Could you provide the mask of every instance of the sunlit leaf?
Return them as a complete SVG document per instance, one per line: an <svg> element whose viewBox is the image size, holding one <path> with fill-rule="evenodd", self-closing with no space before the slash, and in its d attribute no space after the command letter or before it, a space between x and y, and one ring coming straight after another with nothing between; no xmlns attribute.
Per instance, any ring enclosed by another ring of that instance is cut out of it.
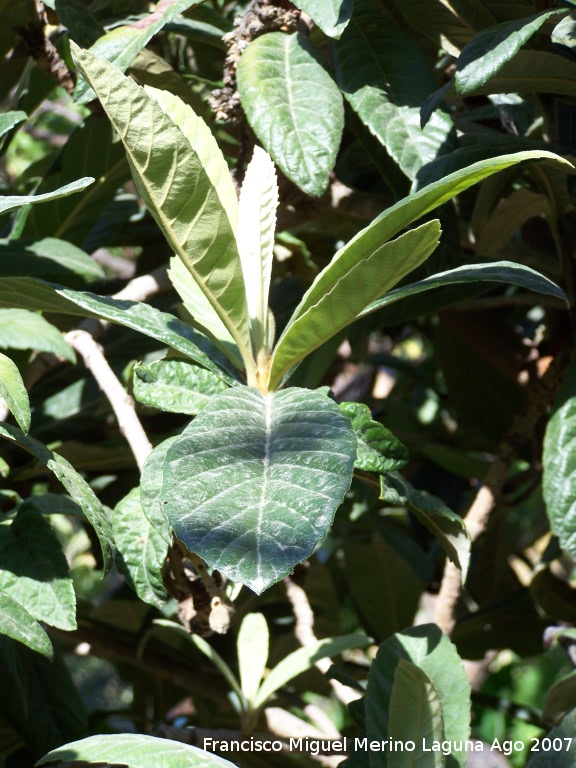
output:
<svg viewBox="0 0 576 768"><path fill-rule="evenodd" d="M4 400L8 408L15 418L18 424L25 434L29 431L31 418L29 398L20 373L14 362L4 354L0 353L0 395Z"/></svg>

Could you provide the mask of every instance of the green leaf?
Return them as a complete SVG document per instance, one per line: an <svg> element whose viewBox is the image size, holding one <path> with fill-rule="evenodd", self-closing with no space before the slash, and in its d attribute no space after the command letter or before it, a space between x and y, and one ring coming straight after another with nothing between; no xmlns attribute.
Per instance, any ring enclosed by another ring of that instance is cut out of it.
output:
<svg viewBox="0 0 576 768"><path fill-rule="evenodd" d="M394 541L389 541L378 533L374 533L370 543L351 541L344 541L344 551L346 566L345 572L352 596L364 619L363 626L379 641L384 640L413 623L418 604L426 584L416 573L397 549ZM386 610L382 610L382 605L386 605Z"/></svg>
<svg viewBox="0 0 576 768"><path fill-rule="evenodd" d="M162 494L164 510L178 537L193 552L234 581L245 584L258 593L291 572L294 566L308 557L316 544L326 533L336 511L350 485L356 451L357 440L348 420L335 403L319 393L293 388L265 396L251 387L237 387L215 397L174 442L167 453Z"/></svg>
<svg viewBox="0 0 576 768"><path fill-rule="evenodd" d="M22 643L33 650L51 659L53 655L53 649L49 637L42 628L39 622L35 621L29 612L18 602L5 592L0 589L0 633Z"/></svg>
<svg viewBox="0 0 576 768"><path fill-rule="evenodd" d="M274 165L268 154L256 145L252 159L247 168L241 190L239 204L239 224L237 234L238 247L243 271L251 328L251 335L253 352L256 357L261 350L272 351L274 327L269 318L268 299L272 271L274 239L276 224L276 211L278 204L278 187Z"/></svg>
<svg viewBox="0 0 576 768"><path fill-rule="evenodd" d="M24 433L29 432L31 419L29 398L18 368L12 360L0 352L0 395L5 401L8 408L15 418L18 424Z"/></svg>
<svg viewBox="0 0 576 768"><path fill-rule="evenodd" d="M168 598L163 584L161 572L168 552L168 544L144 514L141 501L140 488L135 488L115 506L112 522L112 528L115 545L121 557L123 566L127 570L131 583L141 600L161 608Z"/></svg>
<svg viewBox="0 0 576 768"><path fill-rule="evenodd" d="M99 317L135 330L164 343L213 372L229 384L237 383L237 379L225 371L232 370L226 358L208 339L172 315L158 310L150 305L140 302L119 300L90 293L71 290L31 278L0 278L0 306L17 307L91 317Z"/></svg>
<svg viewBox="0 0 576 768"><path fill-rule="evenodd" d="M220 196L219 188L205 169L208 157L205 148L200 151L190 143L191 133L185 134L158 104L158 91L153 98L131 79L120 74L117 68L85 51L75 50L76 61L95 90L115 129L122 138L138 190L174 252L180 257L236 342L248 369L253 366L243 277L236 244L234 226ZM218 167L225 162L217 145L213 141L210 156ZM193 114L190 108L175 97L171 97L187 115ZM194 135L201 144L205 141L206 131L199 129Z"/></svg>
<svg viewBox="0 0 576 768"><path fill-rule="evenodd" d="M93 736L55 749L40 760L36 766L65 761L79 761L98 764L106 762L131 768L172 768L237 768L234 764L216 755L201 749L171 740L136 734L114 734Z"/></svg>
<svg viewBox="0 0 576 768"><path fill-rule="evenodd" d="M148 457L142 470L140 488L142 507L143 512L153 530L165 543L168 548L172 544L173 536L170 524L163 510L161 498L163 479L163 467L167 452L178 436L174 436L167 439L155 447Z"/></svg>
<svg viewBox="0 0 576 768"><path fill-rule="evenodd" d="M27 612L35 619L66 631L76 629L76 600L67 561L60 544L49 522L39 513L31 509L22 509L11 524L6 523L0 524L0 589L26 608Z"/></svg>
<svg viewBox="0 0 576 768"><path fill-rule="evenodd" d="M315 286L323 278L327 282L333 267L339 267L334 261L320 274L302 300L300 307L308 305L306 311L295 311L278 342L272 358L269 385L271 389L276 388L286 373L299 361L357 318L373 300L391 288L407 274L423 262L437 247L440 234L439 220L433 220L405 233L394 240L381 246L369 255L354 261L350 259L346 273L341 274L336 282L312 306L308 300L309 293L317 293Z"/></svg>
<svg viewBox="0 0 576 768"><path fill-rule="evenodd" d="M335 254L329 266L320 273L291 318L292 322L317 303L351 268L370 255L407 226L470 187L497 172L523 161L547 158L566 165L571 165L560 156L541 150L504 155L475 163L464 170L457 171L403 199L382 213Z"/></svg>
<svg viewBox="0 0 576 768"><path fill-rule="evenodd" d="M68 242L54 238L48 237L39 240L27 239L0 240L0 276L32 276L47 279L61 280L69 284L87 283L104 278L104 272L97 262L92 259L82 250Z"/></svg>
<svg viewBox="0 0 576 768"><path fill-rule="evenodd" d="M158 2L155 9L150 15L139 20L138 24L117 27L98 39L90 48L91 53L114 64L117 69L123 72L128 68L137 55L164 26L192 6L197 4L202 0L168 0L168 2ZM88 83L83 78L78 82L74 94L74 102L84 104L94 99L93 84L88 77Z"/></svg>
<svg viewBox="0 0 576 768"><path fill-rule="evenodd" d="M95 43L97 39L105 34L105 30L98 20L80 0L56 0L56 4L55 9L63 25L67 28L69 36L79 45L83 47L89 47Z"/></svg>
<svg viewBox="0 0 576 768"><path fill-rule="evenodd" d="M565 9L557 9L547 12L490 27L482 31L477 35L466 45L457 61L455 76L455 86L458 93L465 95L472 93L484 84L499 71L540 28L549 18L560 13L565 13Z"/></svg>
<svg viewBox="0 0 576 768"><path fill-rule="evenodd" d="M183 263L178 257L172 257L170 261L170 267L168 271L168 276L181 299L186 312L190 315L189 322L202 333L209 337L222 352L228 357L235 367L241 370L244 366L236 343L201 289Z"/></svg>
<svg viewBox="0 0 576 768"><path fill-rule="evenodd" d="M0 713L21 737L34 758L68 740L80 738L88 731L86 712L62 655L55 649L54 658L50 660L36 654L6 638L0 638L0 673L3 684L0 688ZM24 763L31 765L29 756Z"/></svg>
<svg viewBox="0 0 576 768"><path fill-rule="evenodd" d="M576 738L573 737L576 730L576 709L574 709L565 716L560 724L546 735L553 745L555 739L560 739L562 744L562 749L558 751L540 748L538 752L533 751L525 768L573 768L576 758Z"/></svg>
<svg viewBox="0 0 576 768"><path fill-rule="evenodd" d="M409 459L408 451L402 443L378 421L373 420L370 409L364 404L353 402L344 402L339 404L344 413L349 417L358 440L358 450L355 467L360 470L380 473L399 469L405 465Z"/></svg>
<svg viewBox="0 0 576 768"><path fill-rule="evenodd" d="M275 666L267 676L258 692L254 706L259 708L263 707L273 694L295 677L309 669L319 660L327 657L331 657L353 648L360 648L369 645L370 639L363 635L357 634L348 634L343 636L318 640L291 653Z"/></svg>
<svg viewBox="0 0 576 768"><path fill-rule="evenodd" d="M518 92L521 88L521 93L553 93L559 95L576 96L576 83L575 78L576 64L571 60L545 50L527 50L518 52L514 58L503 66L501 70L486 83L476 89L474 93L479 95L485 93L493 94Z"/></svg>
<svg viewBox="0 0 576 768"><path fill-rule="evenodd" d="M140 402L164 411L196 415L208 404L213 397L228 388L221 378L211 372L184 361L176 360L160 360L147 365L139 365L135 367L133 380L135 397Z"/></svg>
<svg viewBox="0 0 576 768"><path fill-rule="evenodd" d="M288 35L280 32L272 32L253 39L241 56L237 71L238 89L247 118L258 139L285 175L305 192L313 196L319 196L326 190L340 143L344 121L343 101L340 91L327 72L316 48L301 34Z"/></svg>
<svg viewBox="0 0 576 768"><path fill-rule="evenodd" d="M153 622L158 626L166 627L184 637L195 646L209 659L210 659L219 670L237 696L243 708L244 706L244 696L238 680L226 662L210 644L197 634L191 634L180 624L168 620L158 619Z"/></svg>
<svg viewBox="0 0 576 768"><path fill-rule="evenodd" d="M542 718L544 722L553 725L559 725L564 717L576 706L576 672L571 672L553 684L546 697L542 711Z"/></svg>
<svg viewBox="0 0 576 768"><path fill-rule="evenodd" d="M564 380L558 391L553 411L546 429L543 450L543 493L551 530L559 539L560 545L569 557L576 557L576 508L573 501L576 496L576 355L567 368Z"/></svg>
<svg viewBox="0 0 576 768"><path fill-rule="evenodd" d="M471 283L475 285L484 282L494 282L518 286L540 293L555 296L567 303L568 299L564 293L554 282L532 269L523 265L505 261L482 264L465 265L446 272L438 273L415 283L406 285L392 291L368 306L360 315L361 317L390 305L396 302L411 298L422 292L460 284ZM438 294L440 298L436 306L440 308L459 301L457 294L451 293L443 293L439 290ZM449 296L448 301L443 302L443 295Z"/></svg>
<svg viewBox="0 0 576 768"><path fill-rule="evenodd" d="M380 498L386 503L395 507L403 507L413 512L422 524L426 526L436 537L448 557L462 572L463 581L466 577L470 555L470 536L463 519L447 507L440 499L417 490L398 473L389 473L381 476L381 491Z"/></svg>
<svg viewBox="0 0 576 768"><path fill-rule="evenodd" d="M15 126L27 119L27 114L22 111L10 111L0 115L0 137L4 136L7 133Z"/></svg>
<svg viewBox="0 0 576 768"><path fill-rule="evenodd" d="M440 154L448 152L453 142L454 125L446 114L436 112L423 130L420 126L420 105L436 87L433 71L425 56L411 38L395 26L391 20L371 4L357 3L353 17L342 37L334 46L336 78L345 97L359 117L410 179L414 179L420 167L432 161Z"/></svg>
<svg viewBox="0 0 576 768"><path fill-rule="evenodd" d="M243 619L238 636L237 644L240 679L242 691L249 706L254 704L266 667L269 650L269 634L268 627L265 617L260 613L249 613Z"/></svg>
<svg viewBox="0 0 576 768"><path fill-rule="evenodd" d="M348 24L352 15L352 11L354 6L354 0L298 0L294 4L301 10L310 16L316 25L327 35L333 38L338 39Z"/></svg>
<svg viewBox="0 0 576 768"><path fill-rule="evenodd" d="M25 436L19 429L5 424L0 424L0 437L4 438L19 446L37 458L57 477L73 500L78 503L97 533L102 549L104 564L107 570L112 563L113 549L111 525L105 509L88 484L64 458L33 438Z"/></svg>
<svg viewBox="0 0 576 768"><path fill-rule="evenodd" d="M383 729L396 716L392 714L392 700L395 674L401 660L405 660L420 669L431 681L440 699L444 724L444 739L451 741L468 740L470 733L470 688L463 665L452 642L436 625L428 624L408 629L395 635L380 646L378 653L371 666L365 700L368 740L381 740ZM454 752L446 756L446 768L464 768L466 761L466 752ZM377 765L372 754L371 766L395 768L396 762L388 759L386 752L379 752Z"/></svg>
<svg viewBox="0 0 576 768"><path fill-rule="evenodd" d="M22 309L0 309L0 348L35 350L52 353L63 357L73 363L77 360L73 349L64 339L61 332L57 328L46 321L40 314Z"/></svg>
<svg viewBox="0 0 576 768"><path fill-rule="evenodd" d="M0 196L0 214L7 212L25 205L39 203L68 196L84 189L96 180L91 177L85 177L71 183L63 186L53 191L42 194L25 196Z"/></svg>
<svg viewBox="0 0 576 768"><path fill-rule="evenodd" d="M395 669L391 696L388 729L388 737L404 744L410 741L417 745L416 751L399 751L394 757L394 768L444 768L445 758L442 752L422 752L421 747L424 743L429 750L434 741L442 742L444 735L442 707L439 695L432 681L422 669L405 659L400 659Z"/></svg>

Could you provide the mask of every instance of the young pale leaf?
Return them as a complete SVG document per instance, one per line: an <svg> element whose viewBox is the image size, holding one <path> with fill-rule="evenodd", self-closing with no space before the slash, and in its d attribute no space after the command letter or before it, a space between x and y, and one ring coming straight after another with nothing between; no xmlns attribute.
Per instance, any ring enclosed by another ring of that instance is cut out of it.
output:
<svg viewBox="0 0 576 768"><path fill-rule="evenodd" d="M264 681L258 692L254 705L259 708L263 707L273 694L280 688L298 675L312 667L315 663L321 659L339 654L346 650L365 647L371 642L368 637L358 634L349 634L338 637L322 639L292 652L274 667Z"/></svg>
<svg viewBox="0 0 576 768"><path fill-rule="evenodd" d="M560 545L569 557L576 557L576 506L574 502L576 495L576 356L574 356L569 365L563 382L558 392L553 412L546 429L543 452L543 492L551 530L559 539Z"/></svg>
<svg viewBox="0 0 576 768"><path fill-rule="evenodd" d="M243 107L251 126L261 143L285 175L307 193L313 196L320 196L327 188L340 143L344 121L344 113L341 92L323 66L319 51L301 34L288 35L280 32L272 32L253 39L242 55L237 69L238 87Z"/></svg>
<svg viewBox="0 0 576 768"><path fill-rule="evenodd" d="M425 743L429 751L434 741L440 742L444 741L444 731L441 700L433 682L421 668L405 659L400 659L395 669L390 704L388 728L388 737L404 744L411 742L417 745L419 753L417 761L413 752L399 751L394 757L394 768L414 768L416 761L419 768L445 768L445 757L442 752L424 751L419 748Z"/></svg>
<svg viewBox="0 0 576 768"><path fill-rule="evenodd" d="M395 674L401 660L405 660L420 669L431 682L440 700L444 727L444 739L451 741L468 740L470 733L470 688L463 665L455 647L436 625L428 624L408 629L394 635L381 646L370 670L365 701L368 739L382 739L382 728L393 718L392 707ZM464 768L466 761L466 751L453 751L446 759L446 768ZM378 766L393 768L397 763L387 759L386 752L380 752ZM410 719L415 716L412 711Z"/></svg>
<svg viewBox="0 0 576 768"><path fill-rule="evenodd" d="M392 506L408 508L415 514L422 524L426 526L437 538L449 559L462 571L462 579L466 578L470 555L470 536L464 521L444 504L441 500L433 496L418 491L399 474L394 472L381 476L381 491L380 498L386 503Z"/></svg>
<svg viewBox="0 0 576 768"><path fill-rule="evenodd" d="M475 163L467 168L457 171L403 199L385 211L337 252L329 265L318 276L291 318L292 322L320 300L351 268L370 255L408 225L477 183L499 171L524 161L542 159L550 159L570 167L570 163L559 156L543 150L537 150L504 155Z"/></svg>
<svg viewBox="0 0 576 768"><path fill-rule="evenodd" d="M159 409L163 411L196 415L207 405L214 396L227 389L227 385L217 376L211 372L181 360L160 360L147 365L139 365L135 368L133 381L134 395L139 402Z"/></svg>
<svg viewBox="0 0 576 768"><path fill-rule="evenodd" d="M274 351L271 364L269 385L272 390L277 387L286 373L300 360L348 325L378 296L382 295L427 258L439 244L440 226L438 220L433 220L405 233L394 240L381 246L368 256L350 264L347 272L341 275L336 283L303 312L296 311L286 327ZM315 287L326 271L325 269L313 284L303 299L301 305L308 304L307 297L311 292L316 292Z"/></svg>
<svg viewBox="0 0 576 768"><path fill-rule="evenodd" d="M34 620L30 613L18 602L5 592L0 589L0 633L22 643L33 650L51 659L53 655L53 648L50 640L38 621Z"/></svg>
<svg viewBox="0 0 576 768"><path fill-rule="evenodd" d="M22 111L11 111L0 115L0 137L4 136L7 133L17 124L27 119L27 114Z"/></svg>
<svg viewBox="0 0 576 768"><path fill-rule="evenodd" d="M339 406L350 419L358 440L358 452L355 464L356 468L365 471L382 473L400 469L408 462L409 458L408 450L400 441L379 422L373 420L370 409L364 404L353 402L342 402Z"/></svg>
<svg viewBox="0 0 576 768"><path fill-rule="evenodd" d="M265 617L260 613L249 613L243 620L239 631L237 643L239 670L242 691L249 706L253 705L256 699L257 693L266 668L269 650L269 634L268 627Z"/></svg>
<svg viewBox="0 0 576 768"><path fill-rule="evenodd" d="M112 527L115 545L121 558L122 569L127 571L131 583L141 600L161 608L168 598L162 580L162 570L168 551L168 544L144 514L141 501L140 488L135 488L116 505L112 521Z"/></svg>
<svg viewBox="0 0 576 768"><path fill-rule="evenodd" d="M305 13L309 15L316 25L328 36L337 39L341 36L344 30L347 26L351 18L354 5L354 0L298 0L293 4Z"/></svg>
<svg viewBox="0 0 576 768"><path fill-rule="evenodd" d="M0 437L4 438L19 446L40 460L59 480L72 498L82 509L98 535L102 551L105 569L109 569L112 563L114 548L110 521L105 509L88 484L63 457L52 451L39 441L25 435L17 428L4 424L0 428Z"/></svg>
<svg viewBox="0 0 576 768"><path fill-rule="evenodd" d="M360 119L380 142L408 177L413 180L421 167L452 148L454 129L452 121L446 114L436 111L424 129L420 128L419 106L436 87L433 70L423 53L410 37L395 26L389 18L371 3L356 2L353 17L341 38L334 46L334 63L337 80L345 97Z"/></svg>
<svg viewBox="0 0 576 768"><path fill-rule="evenodd" d="M276 223L276 211L278 204L278 187L274 165L266 151L256 145L252 159L247 168L240 195L239 206L239 222L237 234L238 248L242 265L251 325L251 337L255 357L262 349L270 353L273 343L273 329L269 324L268 298L272 271L274 238Z"/></svg>
<svg viewBox="0 0 576 768"><path fill-rule="evenodd" d="M566 9L555 9L543 13L492 26L480 32L464 47L457 62L454 80L457 93L464 95L474 92L496 74L540 28L549 18L560 13L564 13Z"/></svg>
<svg viewBox="0 0 576 768"><path fill-rule="evenodd" d="M67 184L53 191L38 195L20 196L0 196L0 214L2 214L25 205L39 203L50 200L62 198L84 189L96 180L91 177L85 177L68 184Z"/></svg>
<svg viewBox="0 0 576 768"><path fill-rule="evenodd" d="M201 749L171 740L136 734L95 735L94 736L62 746L50 752L37 762L36 766L72 761L100 765L104 762L129 768L204 768L237 768L234 764L216 755Z"/></svg>
<svg viewBox="0 0 576 768"><path fill-rule="evenodd" d="M202 0L169 0L169 2L158 2L156 9L148 16L140 20L138 24L124 25L111 30L97 40L91 48L92 53L113 63L121 72L125 71L137 55L164 26L193 5L198 4ZM94 99L94 92L82 78L76 85L74 96L74 101L80 104L84 104Z"/></svg>
<svg viewBox="0 0 576 768"><path fill-rule="evenodd" d="M164 510L176 534L188 548L234 581L243 583L259 593L292 571L294 565L308 557L316 544L326 533L336 511L350 485L358 440L348 420L335 403L319 393L293 388L265 396L254 388L236 387L215 397L174 442L167 452L162 493Z"/></svg>
<svg viewBox="0 0 576 768"><path fill-rule="evenodd" d="M76 599L66 557L50 524L41 514L31 509L22 509L12 523L0 525L0 589L26 608L33 618L66 631L76 629Z"/></svg>
<svg viewBox="0 0 576 768"><path fill-rule="evenodd" d="M60 331L54 326L49 323L39 314L23 309L0 309L0 344L1 348L36 350L60 355L71 362L76 362L76 356L73 349L64 339Z"/></svg>
<svg viewBox="0 0 576 768"><path fill-rule="evenodd" d="M135 330L160 341L180 352L217 375L229 384L237 383L236 374L225 357L210 340L170 314L161 312L150 305L140 302L119 300L90 293L72 290L31 278L0 278L0 307L16 307L91 317L99 317Z"/></svg>
<svg viewBox="0 0 576 768"><path fill-rule="evenodd" d="M392 304L415 296L420 293L435 289L469 283L476 285L483 282L493 282L519 286L536 292L554 296L568 303L566 295L554 282L532 269L523 265L505 261L480 264L465 265L446 272L438 273L415 283L409 284L391 291L368 306L360 315L362 317ZM458 296L453 293L449 293L449 303L454 303L458 301ZM437 308L449 305L442 302L442 294L439 290L438 294L440 298Z"/></svg>
<svg viewBox="0 0 576 768"><path fill-rule="evenodd" d="M159 104L157 98L149 95L130 78L123 76L116 67L86 51L73 47L77 63L96 92L115 129L122 138L137 187L144 201L160 227L173 250L182 260L236 342L248 370L254 367L251 354L249 323L242 272L237 249L234 229L217 189L205 168L207 161L206 151L200 152L191 145L192 131L185 134ZM214 142L211 149L221 157L220 151ZM203 138L203 131L195 134L200 143ZM191 109L182 103L183 109Z"/></svg>
<svg viewBox="0 0 576 768"><path fill-rule="evenodd" d="M564 747L560 750L544 750L543 748L537 752L533 752L525 768L573 768L576 760L576 738L573 737L576 730L576 709L572 709L562 720L560 724L549 732L546 736L552 745L557 744L557 738Z"/></svg>
<svg viewBox="0 0 576 768"><path fill-rule="evenodd" d="M29 398L20 373L14 362L4 354L0 353L0 395L4 400L8 408L15 418L18 424L25 434L29 431L31 418Z"/></svg>

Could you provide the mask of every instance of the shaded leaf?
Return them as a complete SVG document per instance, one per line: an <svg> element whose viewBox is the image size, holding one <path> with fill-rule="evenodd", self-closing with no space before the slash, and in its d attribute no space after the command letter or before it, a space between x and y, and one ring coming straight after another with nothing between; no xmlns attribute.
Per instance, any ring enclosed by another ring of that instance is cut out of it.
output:
<svg viewBox="0 0 576 768"><path fill-rule="evenodd" d="M387 473L381 477L381 491L380 498L388 505L407 508L415 514L421 523L427 527L438 540L448 557L462 572L463 581L465 580L470 556L470 537L463 519L447 507L440 499L415 489L398 473Z"/></svg>
<svg viewBox="0 0 576 768"><path fill-rule="evenodd" d="M296 310L275 347L271 363L269 387L273 389L277 387L286 373L304 357L348 325L361 314L372 301L395 285L399 280L423 262L437 247L440 234L439 220L433 220L405 233L394 240L381 246L368 256L355 260L350 259L346 273L341 274L331 288L312 305L304 311ZM319 276L305 295L299 307L306 306L309 294L316 291L315 287L322 278L329 280L332 267L336 266L333 261Z"/></svg>
<svg viewBox="0 0 576 768"><path fill-rule="evenodd" d="M5 348L34 350L56 354L74 363L77 359L74 350L64 339L61 332L57 328L46 321L40 314L22 309L0 309L0 347Z"/></svg>
<svg viewBox="0 0 576 768"><path fill-rule="evenodd" d="M382 739L382 727L394 717L391 708L396 670L402 659L422 670L432 683L440 700L444 724L444 739L451 741L467 740L470 734L470 688L464 668L454 646L435 624L424 624L396 634L381 646L370 670L365 701L368 739ZM446 768L464 768L466 761L466 752L454 752L446 756ZM386 758L388 754L384 751L377 754L378 760L377 765L393 767L396 763ZM373 758L370 764L375 765Z"/></svg>
<svg viewBox="0 0 576 768"><path fill-rule="evenodd" d="M172 544L173 536L170 524L164 512L161 497L163 481L163 468L168 450L178 437L174 436L167 439L155 447L148 457L142 470L140 488L142 507L143 512L152 527L168 547Z"/></svg>
<svg viewBox="0 0 576 768"><path fill-rule="evenodd" d="M559 539L560 545L569 557L576 557L576 368L576 355L567 368L564 380L557 393L553 411L546 429L543 450L543 480L542 487L551 530Z"/></svg>
<svg viewBox="0 0 576 768"><path fill-rule="evenodd" d="M240 60L237 71L238 87L243 107L249 122L261 143L285 175L305 192L318 197L327 187L342 135L344 116L342 97L338 88L326 71L317 49L301 34L288 35L278 31L260 36L249 43Z"/></svg>
<svg viewBox="0 0 576 768"><path fill-rule="evenodd" d="M53 649L50 640L38 621L35 621L28 611L18 602L5 592L0 589L0 634L5 635L25 645L31 649L51 659L53 655Z"/></svg>
<svg viewBox="0 0 576 768"><path fill-rule="evenodd" d="M265 617L260 613L249 613L244 617L239 631L237 643L239 670L242 691L249 706L255 701L265 671L269 652L269 634L268 627Z"/></svg>
<svg viewBox="0 0 576 768"><path fill-rule="evenodd" d="M0 137L4 136L7 133L15 126L27 119L27 114L22 111L9 111L11 112L6 112L0 115Z"/></svg>
<svg viewBox="0 0 576 768"><path fill-rule="evenodd" d="M11 524L5 523L0 525L0 589L23 606L33 618L63 630L72 630L76 628L76 600L68 564L59 542L51 526L41 514L29 508L21 510Z"/></svg>
<svg viewBox="0 0 576 768"><path fill-rule="evenodd" d="M25 205L38 203L68 196L84 189L96 180L91 177L85 177L52 191L37 195L19 196L0 196L0 214L7 212Z"/></svg>
<svg viewBox="0 0 576 768"><path fill-rule="evenodd" d="M161 607L167 599L161 573L168 550L168 544L144 514L139 488L135 488L115 506L112 522L112 528L115 545L122 559L122 564L127 571L132 585L140 599L150 604Z"/></svg>
<svg viewBox="0 0 576 768"><path fill-rule="evenodd" d="M518 92L527 93L552 93L560 95L572 96L576 95L576 82L575 77L576 63L562 56L543 50L533 51L527 50L518 52L515 57L504 65L500 71L485 84L475 89L474 94L491 93L489 94Z"/></svg>
<svg viewBox="0 0 576 768"><path fill-rule="evenodd" d="M453 142L454 125L448 115L436 112L423 130L420 126L420 104L436 87L433 71L425 56L411 38L396 27L386 15L370 4L356 3L354 15L341 39L335 46L335 69L338 83L345 97L359 117L410 179L414 179L420 167L432 161L440 154L448 152Z"/></svg>
<svg viewBox="0 0 576 768"><path fill-rule="evenodd" d="M576 672L571 672L552 685L546 697L542 711L542 719L545 723L558 726L566 715L572 710L576 708Z"/></svg>
<svg viewBox="0 0 576 768"><path fill-rule="evenodd" d="M113 549L111 525L105 509L88 484L64 458L51 450L37 440L26 436L17 428L4 424L0 424L0 437L4 438L19 446L37 458L57 477L73 500L78 503L97 533L102 549L105 568L108 569L112 563Z"/></svg>
<svg viewBox="0 0 576 768"><path fill-rule="evenodd" d="M316 25L328 36L337 39L339 38L346 27L351 17L354 4L354 0L297 0L295 6L310 16Z"/></svg>
<svg viewBox="0 0 576 768"><path fill-rule="evenodd" d="M0 397L4 399L8 408L15 418L18 424L25 434L29 431L31 418L29 398L18 368L12 360L0 352Z"/></svg>
<svg viewBox="0 0 576 768"><path fill-rule="evenodd" d="M95 43L98 38L105 34L105 30L97 19L85 5L79 0L55 0L54 8L62 23L67 29L70 36L76 43L83 47L89 47Z"/></svg>
<svg viewBox="0 0 576 768"><path fill-rule="evenodd" d="M230 384L234 384L237 380L226 370L232 370L226 358L208 339L172 315L161 312L150 305L140 302L119 300L90 293L71 290L31 278L0 278L0 306L9 307L16 307L91 317L99 317L119 324L140 332L166 344L208 369Z"/></svg>
<svg viewBox="0 0 576 768"><path fill-rule="evenodd" d="M560 739L564 748L559 751L541 749L540 751L532 753L525 768L572 768L576 757L576 740L573 735L576 731L576 709L574 709L564 717L561 723L547 734L547 737L553 744L555 739Z"/></svg>
<svg viewBox="0 0 576 768"><path fill-rule="evenodd" d="M75 49L76 61L94 88L115 129L122 138L138 190L174 252L181 258L236 342L248 368L252 363L244 282L235 239L234 225L223 202L219 188L205 169L208 159L205 147L202 154L190 143L192 139L205 144L207 129L198 127L193 136L188 129L185 134L159 104L157 99L165 97L165 92L157 92L153 98L131 79L120 74L116 67L87 52ZM220 168L226 162L214 140L209 147L213 163ZM179 103L190 121L193 111L176 97L171 97L170 103ZM136 111L140 117L136 120L132 117ZM204 124L196 117L196 125Z"/></svg>
<svg viewBox="0 0 576 768"><path fill-rule="evenodd" d="M470 94L483 85L500 70L539 29L549 18L560 13L564 13L566 9L556 9L547 12L490 27L482 31L471 40L464 48L458 59L454 78L456 91L463 95Z"/></svg>
<svg viewBox="0 0 576 768"><path fill-rule="evenodd" d="M388 735L390 739L396 739L401 743L412 742L417 745L425 745L430 749L434 741L442 742L444 735L442 707L439 695L432 681L423 670L405 659L400 659L395 669L390 704L390 713L388 727ZM420 768L442 768L445 764L445 757L442 752L423 752L417 747L418 754L410 751L399 751L394 758L394 768L412 768L416 765Z"/></svg>
<svg viewBox="0 0 576 768"><path fill-rule="evenodd" d="M164 26L190 7L196 4L202 0L160 0L151 14L135 23L114 28L95 41L90 50L91 53L112 63L121 72L125 71L143 48L147 45L154 35L161 31ZM88 77L88 84L85 79L80 79L76 86L74 97L75 103L84 104L95 98L94 90L89 86L93 85Z"/></svg>
<svg viewBox="0 0 576 768"><path fill-rule="evenodd" d="M254 706L262 707L276 691L295 677L310 668L320 659L334 656L350 649L366 647L371 642L368 637L358 634L350 634L332 638L324 638L299 649L291 653L275 666L267 676L259 690Z"/></svg>
<svg viewBox="0 0 576 768"><path fill-rule="evenodd" d="M39 240L27 239L0 240L0 276L23 276L28 275L48 279L62 280L69 284L90 282L104 278L104 272L97 262L92 259L82 250L70 243L56 238L47 237Z"/></svg>
<svg viewBox="0 0 576 768"><path fill-rule="evenodd" d="M372 419L371 411L366 405L354 402L345 402L339 404L344 413L349 417L358 440L358 450L355 467L361 470L375 472L386 472L399 469L405 465L409 459L408 450L396 437L379 422Z"/></svg>
<svg viewBox="0 0 576 768"><path fill-rule="evenodd" d="M156 768L160 765L164 768L237 768L234 764L216 755L201 749L171 740L136 734L114 734L93 736L55 749L40 760L36 765L44 765L66 761L84 762L100 764L104 761L116 765L121 765L127 768Z"/></svg>
<svg viewBox="0 0 576 768"><path fill-rule="evenodd" d="M164 411L194 415L200 412L210 401L213 397L228 388L221 378L211 372L184 361L176 360L160 360L147 365L138 365L134 370L134 395L138 401Z"/></svg>
<svg viewBox="0 0 576 768"><path fill-rule="evenodd" d="M259 593L292 571L293 567L307 557L326 532L351 482L357 440L348 420L335 403L319 393L293 388L265 396L253 388L237 387L215 397L174 442L167 453L162 494L164 510L176 534L188 548L234 581L243 583Z"/></svg>

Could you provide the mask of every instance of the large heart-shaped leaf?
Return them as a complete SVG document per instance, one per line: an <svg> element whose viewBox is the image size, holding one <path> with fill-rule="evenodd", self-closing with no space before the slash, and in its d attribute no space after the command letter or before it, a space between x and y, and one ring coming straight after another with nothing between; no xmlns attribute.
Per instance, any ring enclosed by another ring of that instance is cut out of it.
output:
<svg viewBox="0 0 576 768"><path fill-rule="evenodd" d="M233 580L243 583L259 593L292 571L294 565L308 557L316 544L326 533L336 511L350 485L358 440L348 420L335 403L319 393L293 388L265 396L253 388L237 387L216 397L169 448L165 462L162 495L164 510L177 535L187 547Z"/></svg>
<svg viewBox="0 0 576 768"><path fill-rule="evenodd" d="M218 186L205 168L210 159L206 153L206 131L184 131L167 113L178 100L177 96L167 101L148 93L110 63L74 46L76 61L100 100L114 127L122 139L138 190L173 250L185 264L237 344L247 368L253 370L248 315L242 271L235 239L234 224L220 196ZM217 165L226 164L215 142L211 142L211 152ZM181 102L182 113L193 115L191 108ZM202 145L201 150L195 146L196 140Z"/></svg>
<svg viewBox="0 0 576 768"><path fill-rule="evenodd" d="M326 70L319 53L305 37L275 32L260 36L250 43L241 57L237 71L238 87L244 109L251 126L262 144L286 176L310 195L318 196L326 189L340 143L344 121L343 101L340 91Z"/></svg>
<svg viewBox="0 0 576 768"><path fill-rule="evenodd" d="M376 298L394 286L397 282L423 262L437 247L440 234L439 220L433 220L403 234L391 242L386 243L369 256L351 265L349 271L315 303L288 324L274 351L271 365L269 387L275 389L285 374L300 360L348 325Z"/></svg>

